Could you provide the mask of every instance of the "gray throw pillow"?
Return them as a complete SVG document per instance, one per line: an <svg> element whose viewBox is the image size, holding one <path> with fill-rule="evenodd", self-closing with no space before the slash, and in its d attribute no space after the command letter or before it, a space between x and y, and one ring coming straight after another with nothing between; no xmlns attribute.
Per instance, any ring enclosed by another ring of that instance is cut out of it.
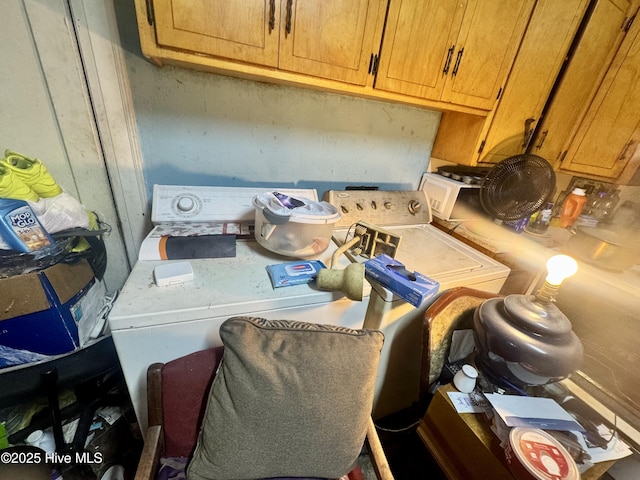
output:
<svg viewBox="0 0 640 480"><path fill-rule="evenodd" d="M219 331L225 347L222 361L213 383L194 455L186 473L189 480L239 480L272 477L314 477L337 478L347 473L354 467L364 442L373 400L375 380L384 334L374 330L356 330L325 325L280 320L276 321L246 317L234 317L224 322Z"/></svg>

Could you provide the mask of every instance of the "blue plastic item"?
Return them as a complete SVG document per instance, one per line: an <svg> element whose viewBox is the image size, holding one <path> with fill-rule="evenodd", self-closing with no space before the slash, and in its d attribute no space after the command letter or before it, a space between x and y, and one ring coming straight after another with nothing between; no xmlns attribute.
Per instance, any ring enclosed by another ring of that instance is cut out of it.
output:
<svg viewBox="0 0 640 480"><path fill-rule="evenodd" d="M0 249L11 250L26 253L56 244L55 242L41 224L33 211L27 202L22 200L6 199L0 199Z"/></svg>
<svg viewBox="0 0 640 480"><path fill-rule="evenodd" d="M290 262L266 266L266 269L271 280L273 288L283 287L309 283L315 279L320 269L326 268L323 262L316 260L310 261L302 261Z"/></svg>

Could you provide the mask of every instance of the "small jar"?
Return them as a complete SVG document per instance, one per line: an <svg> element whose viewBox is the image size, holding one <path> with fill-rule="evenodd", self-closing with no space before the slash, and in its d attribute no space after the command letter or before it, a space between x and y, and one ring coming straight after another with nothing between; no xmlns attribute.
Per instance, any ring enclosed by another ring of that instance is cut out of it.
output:
<svg viewBox="0 0 640 480"><path fill-rule="evenodd" d="M55 440L53 434L53 433L40 430L34 430L26 439L26 443L33 446L37 447L43 450L48 453L54 453L56 450Z"/></svg>
<svg viewBox="0 0 640 480"><path fill-rule="evenodd" d="M462 393L471 393L475 389L478 373L476 369L472 366L466 363L454 376L453 382L455 387Z"/></svg>

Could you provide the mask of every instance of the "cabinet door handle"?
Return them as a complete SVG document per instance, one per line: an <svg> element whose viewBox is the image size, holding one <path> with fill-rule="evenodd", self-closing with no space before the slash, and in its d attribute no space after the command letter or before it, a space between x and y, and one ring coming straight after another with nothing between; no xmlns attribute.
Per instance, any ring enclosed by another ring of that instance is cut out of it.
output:
<svg viewBox="0 0 640 480"><path fill-rule="evenodd" d="M155 21L154 16L153 4L152 0L146 0L147 21L150 26L153 26Z"/></svg>
<svg viewBox="0 0 640 480"><path fill-rule="evenodd" d="M379 61L379 59L378 55L372 53L370 57L370 60L368 69L368 73L375 76L377 73Z"/></svg>
<svg viewBox="0 0 640 480"><path fill-rule="evenodd" d="M524 134L523 143L522 147L526 149L533 135L533 130L532 125L535 121L536 120L532 117L525 119L524 126Z"/></svg>
<svg viewBox="0 0 640 480"><path fill-rule="evenodd" d="M285 34L288 35L291 33L292 7L293 0L287 0L287 8L286 17L285 30Z"/></svg>
<svg viewBox="0 0 640 480"><path fill-rule="evenodd" d="M275 0L270 0L269 22L269 33L271 33L275 27Z"/></svg>
<svg viewBox="0 0 640 480"><path fill-rule="evenodd" d="M449 69L453 54L455 49L455 45L453 45L448 49L447 53L447 57L444 65L443 72L444 75L448 74Z"/></svg>
<svg viewBox="0 0 640 480"><path fill-rule="evenodd" d="M546 139L547 133L548 135L548 130L546 130L541 133L541 137L539 142L536 146L536 149L541 149Z"/></svg>
<svg viewBox="0 0 640 480"><path fill-rule="evenodd" d="M464 48L462 48L458 51L456 61L452 72L452 76L456 76L460 65L461 60L464 50Z"/></svg>
<svg viewBox="0 0 640 480"><path fill-rule="evenodd" d="M634 141L629 141L626 145L618 160L621 161L625 160L630 149L634 144Z"/></svg>

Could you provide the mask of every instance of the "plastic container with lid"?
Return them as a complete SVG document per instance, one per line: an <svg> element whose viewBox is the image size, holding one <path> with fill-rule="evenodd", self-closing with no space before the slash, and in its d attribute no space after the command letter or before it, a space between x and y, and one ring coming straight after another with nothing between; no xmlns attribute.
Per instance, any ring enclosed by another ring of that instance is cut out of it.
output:
<svg viewBox="0 0 640 480"><path fill-rule="evenodd" d="M506 459L510 470L517 480L577 480L581 478L577 465L566 449L553 437L545 431L538 429L517 427L512 429L509 434L509 440L505 450Z"/></svg>
<svg viewBox="0 0 640 480"><path fill-rule="evenodd" d="M573 225L581 213L587 201L585 190L580 188L576 188L565 198L560 211L560 226L563 228L569 227Z"/></svg>
<svg viewBox="0 0 640 480"><path fill-rule="evenodd" d="M255 210L255 238L260 245L271 251L288 257L303 258L315 256L326 250L330 243L334 225L340 218L340 214L334 206L327 202L317 202L303 198L294 198L278 192L270 192L254 196L253 203Z"/></svg>

